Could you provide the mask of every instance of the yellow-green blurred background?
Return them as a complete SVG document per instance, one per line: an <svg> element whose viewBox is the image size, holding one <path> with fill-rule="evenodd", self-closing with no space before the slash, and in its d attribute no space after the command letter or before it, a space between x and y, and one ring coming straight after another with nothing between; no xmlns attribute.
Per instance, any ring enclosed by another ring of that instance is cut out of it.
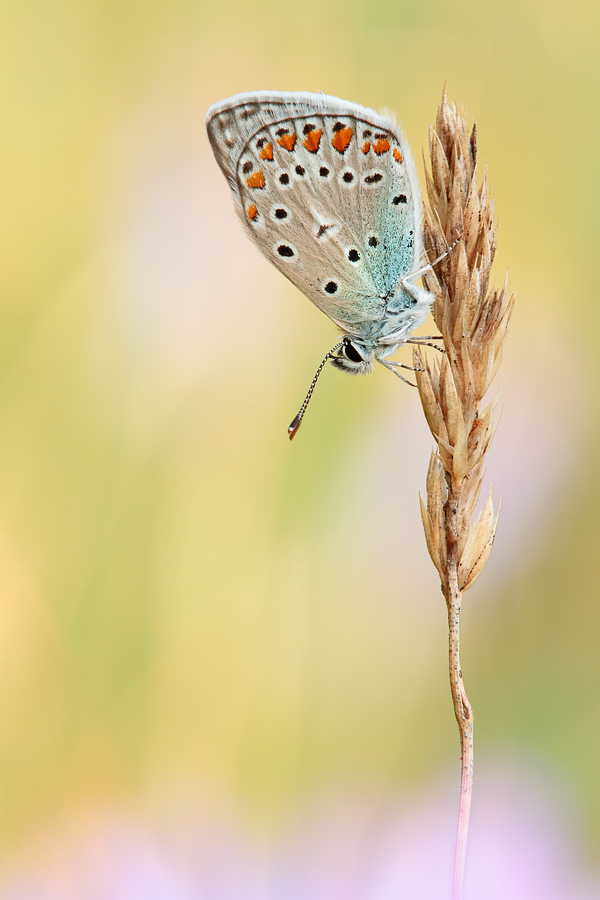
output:
<svg viewBox="0 0 600 900"><path fill-rule="evenodd" d="M518 299L501 374L503 414L487 470L496 501L505 500L489 567L464 601L462 662L466 685L476 713L476 776L467 897L600 898L600 646L598 420L598 258L600 187L600 8L594 0L455 0L254 0L162 0L5 0L0 9L0 285L0 891L3 898L238 898L371 900L447 896L458 781L458 743L447 680L445 607L422 538L417 495L423 489L431 443L415 395L382 370L364 381L326 369L302 429L291 446L285 431L336 331L246 240L205 137L204 114L210 104L240 91L260 89L323 91L398 114L419 162L444 84L477 122L481 160L488 163L500 227L495 282L508 270Z"/></svg>

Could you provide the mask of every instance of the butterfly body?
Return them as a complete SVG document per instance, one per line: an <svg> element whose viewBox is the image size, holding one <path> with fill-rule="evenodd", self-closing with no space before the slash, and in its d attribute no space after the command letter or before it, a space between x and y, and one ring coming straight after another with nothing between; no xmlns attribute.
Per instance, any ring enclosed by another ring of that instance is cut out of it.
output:
<svg viewBox="0 0 600 900"><path fill-rule="evenodd" d="M333 364L353 374L371 372L375 361L384 361L427 317L432 299L430 293L410 280L420 272L422 248L419 184L412 156L402 133L392 119L361 106L321 94L262 91L237 95L212 106L207 113L208 135L217 160L232 190L235 206L249 236L267 258L340 327L347 338Z"/></svg>

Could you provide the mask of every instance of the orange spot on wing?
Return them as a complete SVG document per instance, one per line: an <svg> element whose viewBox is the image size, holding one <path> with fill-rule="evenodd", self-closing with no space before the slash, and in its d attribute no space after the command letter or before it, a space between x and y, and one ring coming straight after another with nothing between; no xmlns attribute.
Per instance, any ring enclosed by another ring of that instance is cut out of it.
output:
<svg viewBox="0 0 600 900"><path fill-rule="evenodd" d="M352 136L352 129L348 126L337 131L331 141L333 147L340 153L344 153L350 143Z"/></svg>
<svg viewBox="0 0 600 900"><path fill-rule="evenodd" d="M366 141L363 145L362 150L363 154L367 154L369 152L370 146L370 142Z"/></svg>
<svg viewBox="0 0 600 900"><path fill-rule="evenodd" d="M308 133L303 143L304 146L309 152L314 153L318 151L322 134L321 130L315 129Z"/></svg>
<svg viewBox="0 0 600 900"><path fill-rule="evenodd" d="M386 152L390 150L390 145L389 141L385 138L381 138L373 143L373 149L377 155L381 155Z"/></svg>
<svg viewBox="0 0 600 900"><path fill-rule="evenodd" d="M269 143L260 151L259 155L260 159L269 161L273 160L273 143Z"/></svg>
<svg viewBox="0 0 600 900"><path fill-rule="evenodd" d="M399 163L403 162L403 158L401 152L397 149L399 148L394 148L393 153L394 159Z"/></svg>
<svg viewBox="0 0 600 900"><path fill-rule="evenodd" d="M265 179L263 173L259 170L250 175L246 180L246 184L251 188L256 189L256 188L261 189L265 187Z"/></svg>
<svg viewBox="0 0 600 900"><path fill-rule="evenodd" d="M278 144L285 149L291 152L294 148L296 140L296 134L283 134L277 141Z"/></svg>
<svg viewBox="0 0 600 900"><path fill-rule="evenodd" d="M248 208L247 212L249 219L253 221L257 219L258 214L258 210L256 205L254 204L250 204Z"/></svg>

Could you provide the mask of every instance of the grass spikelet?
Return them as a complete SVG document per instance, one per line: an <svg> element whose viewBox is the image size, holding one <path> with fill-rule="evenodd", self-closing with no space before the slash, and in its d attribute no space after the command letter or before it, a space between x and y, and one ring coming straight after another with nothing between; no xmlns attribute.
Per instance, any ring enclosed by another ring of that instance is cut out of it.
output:
<svg viewBox="0 0 600 900"><path fill-rule="evenodd" d="M491 494L479 518L473 519L482 484L485 457L494 433L493 415L498 396L482 409L483 400L499 368L514 300L505 281L501 289L489 289L491 268L497 246L497 231L486 171L480 185L477 178L477 135L475 125L469 132L465 113L449 103L444 90L435 125L430 130L431 173L426 174L429 207L424 212L425 247L431 261L442 255L460 237L455 247L423 279L434 296L432 315L444 341L445 356L431 365L418 346L413 350L417 384L426 420L436 443L427 474L426 503L420 502L428 551L439 574L448 612L450 678L453 702L461 740L461 788L453 882L453 900L461 899L473 777L473 713L464 688L459 656L460 616L463 592L472 586L483 569L491 550L497 525Z"/></svg>

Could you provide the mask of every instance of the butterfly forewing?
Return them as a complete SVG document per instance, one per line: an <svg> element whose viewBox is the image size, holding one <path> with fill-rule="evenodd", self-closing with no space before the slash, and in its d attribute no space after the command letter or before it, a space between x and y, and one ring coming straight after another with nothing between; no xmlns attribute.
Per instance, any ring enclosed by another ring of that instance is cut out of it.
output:
<svg viewBox="0 0 600 900"><path fill-rule="evenodd" d="M350 331L383 315L389 298L404 277L414 269L420 250L415 212L419 205L418 184L410 152L394 123L365 108L322 95L260 93L239 95L212 107L207 114L208 133L216 157L232 190L237 210L249 234L262 252L325 313Z"/></svg>

